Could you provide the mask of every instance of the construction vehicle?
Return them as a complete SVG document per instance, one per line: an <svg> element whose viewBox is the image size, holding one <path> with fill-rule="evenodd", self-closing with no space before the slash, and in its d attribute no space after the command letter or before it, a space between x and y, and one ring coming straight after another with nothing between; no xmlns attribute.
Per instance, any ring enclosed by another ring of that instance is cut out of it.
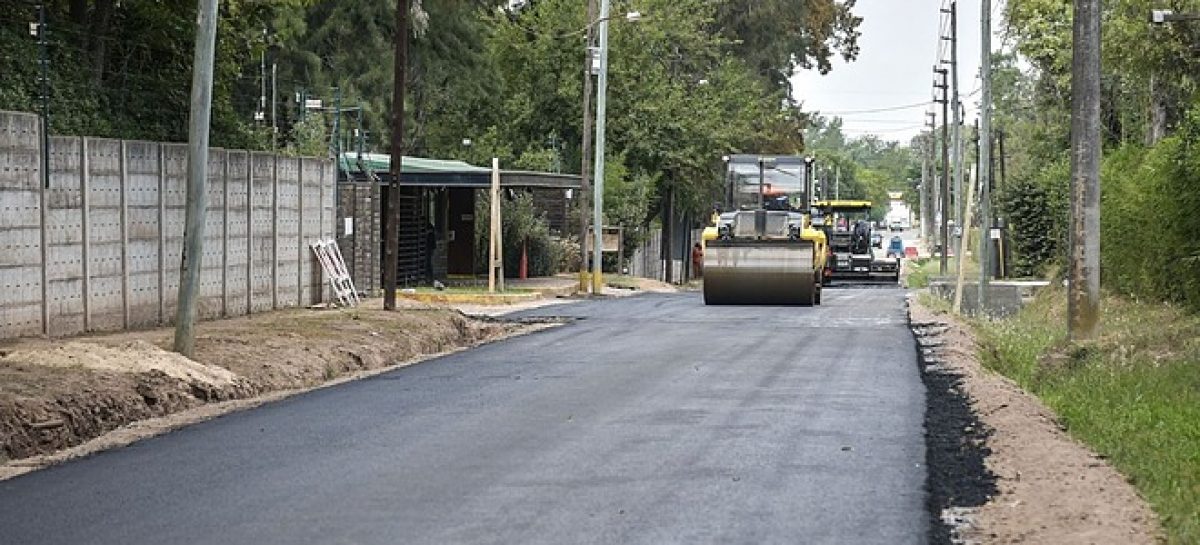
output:
<svg viewBox="0 0 1200 545"><path fill-rule="evenodd" d="M735 155L726 159L726 211L714 214L713 223L703 232L703 291L705 303L711 305L819 305L821 301L822 276L827 251L825 233L812 227L810 212L811 194L811 162L796 156Z"/></svg>
<svg viewBox="0 0 1200 545"><path fill-rule="evenodd" d="M899 282L900 259L877 258L872 247L872 223L869 218L873 202L864 200L825 200L814 203L813 224L825 233L828 241L828 254L823 275L823 283L829 285L839 282L851 281L862 282Z"/></svg>

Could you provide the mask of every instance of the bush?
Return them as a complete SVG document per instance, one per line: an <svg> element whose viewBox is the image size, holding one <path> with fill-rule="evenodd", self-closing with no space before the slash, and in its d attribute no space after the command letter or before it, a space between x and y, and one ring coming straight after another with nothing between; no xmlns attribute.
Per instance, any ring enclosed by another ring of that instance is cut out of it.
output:
<svg viewBox="0 0 1200 545"><path fill-rule="evenodd" d="M502 213L503 259L505 276L510 278L518 276L522 247L527 251L529 276L549 276L569 269L571 256L577 258L578 250L573 254L565 247L574 244L551 235L545 215L537 210L530 194L517 193L510 199L502 199ZM478 262L486 265L488 256L488 228L490 213L490 197L486 192L476 202L476 247L478 254Z"/></svg>
<svg viewBox="0 0 1200 545"><path fill-rule="evenodd" d="M1109 155L1103 163L1102 232L1102 278L1107 288L1133 296L1181 303L1193 309L1200 309L1200 241L1195 237L1200 230L1200 121L1199 106L1177 134L1148 149L1138 145L1128 145Z"/></svg>
<svg viewBox="0 0 1200 545"><path fill-rule="evenodd" d="M1018 180L997 195L997 203L1000 213L1009 219L1012 233L1014 273L1019 276L1039 276L1065 255L1068 212L1068 202L1066 196L1066 188L1069 184L1070 166L1068 161L1060 160L1043 168L1036 179Z"/></svg>

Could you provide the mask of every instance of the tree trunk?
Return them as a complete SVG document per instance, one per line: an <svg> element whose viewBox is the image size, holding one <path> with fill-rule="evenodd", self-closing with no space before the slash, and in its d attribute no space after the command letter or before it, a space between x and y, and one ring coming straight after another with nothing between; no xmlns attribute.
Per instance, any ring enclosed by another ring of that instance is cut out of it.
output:
<svg viewBox="0 0 1200 545"><path fill-rule="evenodd" d="M96 0L95 6L90 18L92 23L89 40L90 44L92 75L93 86L99 87L103 80L108 49L108 33L114 9L114 0Z"/></svg>
<svg viewBox="0 0 1200 545"><path fill-rule="evenodd" d="M1167 127L1168 107L1164 85L1157 76L1151 76L1150 83L1150 118L1146 136L1146 146L1152 146L1165 137Z"/></svg>

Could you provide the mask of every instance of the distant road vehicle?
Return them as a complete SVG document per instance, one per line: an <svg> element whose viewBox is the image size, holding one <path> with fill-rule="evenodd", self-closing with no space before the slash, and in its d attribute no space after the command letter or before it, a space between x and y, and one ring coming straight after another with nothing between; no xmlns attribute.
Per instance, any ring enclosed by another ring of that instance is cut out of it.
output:
<svg viewBox="0 0 1200 545"><path fill-rule="evenodd" d="M890 231L901 231L904 229L903 225L899 220L890 222L888 227Z"/></svg>
<svg viewBox="0 0 1200 545"><path fill-rule="evenodd" d="M882 235L874 231L871 236L871 244L873 247L882 249Z"/></svg>
<svg viewBox="0 0 1200 545"><path fill-rule="evenodd" d="M903 241L900 236L893 236L890 240L886 255L887 258L900 258L904 257L904 250Z"/></svg>

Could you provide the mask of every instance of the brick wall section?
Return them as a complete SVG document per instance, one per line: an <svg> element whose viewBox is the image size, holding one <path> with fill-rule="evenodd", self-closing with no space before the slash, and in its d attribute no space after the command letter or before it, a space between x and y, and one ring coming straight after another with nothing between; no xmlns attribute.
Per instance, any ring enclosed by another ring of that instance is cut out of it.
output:
<svg viewBox="0 0 1200 545"><path fill-rule="evenodd" d="M49 151L50 187L42 187L40 120L30 115L0 111L0 339L34 335L58 336L165 325L173 321L178 290L186 197L187 145L72 137L51 137ZM323 301L328 292L323 274L308 245L315 240L332 236L334 224L332 180L333 168L329 160L282 157L243 151L212 149L209 155L206 215L198 311L202 320Z"/></svg>
<svg viewBox="0 0 1200 545"><path fill-rule="evenodd" d="M380 204L381 188L378 184L364 183L340 183L339 188L339 216L351 219L352 233L347 235L344 220L337 225L338 243L356 287L362 293L373 293L382 288L381 283L381 215Z"/></svg>

